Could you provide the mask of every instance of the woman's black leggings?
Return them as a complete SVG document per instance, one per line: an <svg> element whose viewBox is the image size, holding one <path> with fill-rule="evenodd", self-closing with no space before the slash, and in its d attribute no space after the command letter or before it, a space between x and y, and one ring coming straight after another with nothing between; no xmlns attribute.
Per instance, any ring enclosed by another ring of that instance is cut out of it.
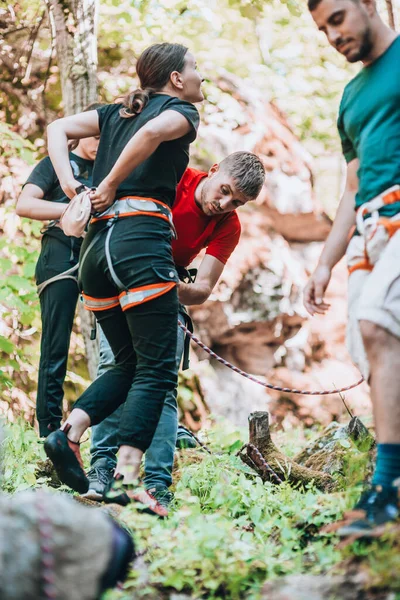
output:
<svg viewBox="0 0 400 600"><path fill-rule="evenodd" d="M82 246L81 260L96 234L100 233L81 265L80 279L84 294L95 305L97 300L101 309L94 311L115 356L116 366L94 381L74 406L83 410L89 415L92 426L99 423L125 402L119 428L119 445L130 445L145 452L150 445L160 417L166 394L177 385L176 358L178 303L176 286L170 288L178 279L172 257L170 227L164 220L149 216L121 217L113 226L107 253L105 241L110 228L106 221L92 224ZM169 290L151 299L137 302L137 294L158 289L157 285ZM124 286L123 290L116 285L113 270ZM126 302L130 296L136 301Z"/></svg>

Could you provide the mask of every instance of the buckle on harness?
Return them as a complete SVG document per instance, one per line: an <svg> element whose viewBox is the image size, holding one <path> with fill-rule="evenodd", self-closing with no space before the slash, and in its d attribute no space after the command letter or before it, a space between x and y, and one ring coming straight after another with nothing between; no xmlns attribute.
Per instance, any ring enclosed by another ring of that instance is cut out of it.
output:
<svg viewBox="0 0 400 600"><path fill-rule="evenodd" d="M109 220L108 218L106 226L107 227L109 228L113 226L118 219L120 215L119 211L117 209L115 213Z"/></svg>

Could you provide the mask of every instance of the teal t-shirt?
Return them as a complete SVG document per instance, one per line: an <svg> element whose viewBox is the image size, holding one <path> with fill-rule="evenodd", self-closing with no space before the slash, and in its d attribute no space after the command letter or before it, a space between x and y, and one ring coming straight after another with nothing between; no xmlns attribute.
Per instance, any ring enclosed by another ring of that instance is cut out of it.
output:
<svg viewBox="0 0 400 600"><path fill-rule="evenodd" d="M369 65L363 68L360 72L345 88L339 109L338 126L344 156L347 162L358 157L360 164L358 172L359 188L356 198L356 208L396 184L400 184L400 35L379 58ZM379 210L382 215L391 216L400 212L400 201Z"/></svg>

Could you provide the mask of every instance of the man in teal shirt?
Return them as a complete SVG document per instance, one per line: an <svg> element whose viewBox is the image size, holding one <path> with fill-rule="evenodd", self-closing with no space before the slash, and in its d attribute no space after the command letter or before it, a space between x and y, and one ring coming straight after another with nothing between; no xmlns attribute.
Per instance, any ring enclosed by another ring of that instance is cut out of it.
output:
<svg viewBox="0 0 400 600"><path fill-rule="evenodd" d="M363 69L345 88L339 111L338 127L347 168L346 187L330 234L316 268L305 289L304 302L309 314L324 314L330 306L324 300L324 294L330 280L332 269L346 252L349 269L349 314L347 338L350 354L370 385L378 447L376 466L371 486L365 491L353 510L345 516L345 522L337 532L343 536L370 537L376 527L399 518L400 472L400 37L384 24L377 12L374 0L308 0L308 7L317 26L327 36L329 43L351 63L362 61ZM356 224L355 236L350 237Z"/></svg>

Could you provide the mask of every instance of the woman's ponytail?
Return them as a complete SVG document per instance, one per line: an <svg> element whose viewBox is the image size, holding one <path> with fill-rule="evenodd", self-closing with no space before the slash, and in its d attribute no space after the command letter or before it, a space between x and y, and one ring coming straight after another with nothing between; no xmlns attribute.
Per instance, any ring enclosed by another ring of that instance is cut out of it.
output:
<svg viewBox="0 0 400 600"><path fill-rule="evenodd" d="M126 96L123 101L123 108L121 108L119 113L122 118L129 118L133 117L137 115L141 112L148 102L150 97L150 91L140 89L136 89L136 90L130 93Z"/></svg>
<svg viewBox="0 0 400 600"><path fill-rule="evenodd" d="M162 43L160 44L154 44L146 49L139 58L136 65L136 70L141 88L134 91L125 96L122 103L123 105L119 113L122 118L130 118L139 114L146 106L152 93L156 93L163 89L169 82L171 73L175 71L182 72L185 66L185 58L188 48L180 44Z"/></svg>

